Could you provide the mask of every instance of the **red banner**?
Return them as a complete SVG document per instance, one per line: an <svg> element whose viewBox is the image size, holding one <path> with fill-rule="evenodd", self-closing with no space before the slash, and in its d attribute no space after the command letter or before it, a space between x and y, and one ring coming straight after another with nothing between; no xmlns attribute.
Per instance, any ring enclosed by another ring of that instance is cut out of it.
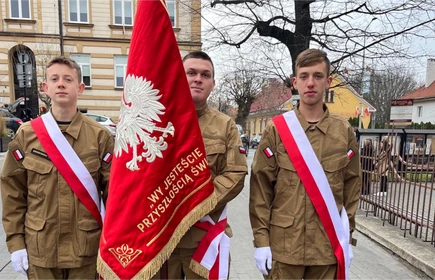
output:
<svg viewBox="0 0 435 280"><path fill-rule="evenodd" d="M117 127L114 157L112 163L109 192L98 260L98 271L104 279L150 279L160 268L163 263L169 256L187 230L202 217L214 208L216 200L203 142L180 54L171 23L163 0L158 1L138 1L138 5L131 42L124 91L122 97L120 118Z"/></svg>

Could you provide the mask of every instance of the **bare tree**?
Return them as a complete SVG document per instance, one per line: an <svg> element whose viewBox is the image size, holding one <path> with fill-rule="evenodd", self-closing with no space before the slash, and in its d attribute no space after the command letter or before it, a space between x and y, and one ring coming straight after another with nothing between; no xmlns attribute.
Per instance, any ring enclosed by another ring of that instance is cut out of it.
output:
<svg viewBox="0 0 435 280"><path fill-rule="evenodd" d="M325 1L301 0L210 0L203 10L213 15L205 18L208 28L203 36L207 39L211 48L225 45L239 48L251 43L245 51L249 56L243 56L248 59L253 50L262 53L267 57L269 69L275 69L280 76L284 78L289 75L282 72L282 62L287 63L286 56L290 55L294 74L295 60L299 53L313 45L326 50L337 70L344 65L349 69L361 71L362 57L371 62L379 64L383 59L395 57L409 59L425 55L424 50L418 53L409 51L410 43L413 39L434 38L435 23L435 0L375 0L359 1L331 0ZM261 65L266 61L255 61Z"/></svg>
<svg viewBox="0 0 435 280"><path fill-rule="evenodd" d="M412 72L408 71L404 66L396 66L383 70L377 71L370 69L370 89L367 96L363 97L377 109L376 116L376 123L380 124L383 127L389 124L391 107L391 101L401 97L417 88L417 83ZM361 75L357 74L348 76L350 83L358 90L360 90L362 84L361 79Z"/></svg>
<svg viewBox="0 0 435 280"><path fill-rule="evenodd" d="M241 68L225 75L222 79L219 91L221 91L220 96L221 98L225 96L227 100L233 102L237 105L238 109L237 115L235 119L235 122L245 128L246 126L246 120L253 102L258 94L266 84L266 79L258 75L257 71L247 68Z"/></svg>

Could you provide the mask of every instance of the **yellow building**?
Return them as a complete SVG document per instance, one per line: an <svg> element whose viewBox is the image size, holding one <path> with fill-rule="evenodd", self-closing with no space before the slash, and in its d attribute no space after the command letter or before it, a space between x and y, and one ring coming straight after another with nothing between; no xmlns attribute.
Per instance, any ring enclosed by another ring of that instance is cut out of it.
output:
<svg viewBox="0 0 435 280"><path fill-rule="evenodd" d="M137 0L0 0L0 104L7 104L25 95L29 106L35 114L43 104L38 98L40 86L45 76L45 65L53 57L61 54L62 50L66 56L70 56L78 62L82 69L82 77L86 87L85 93L79 98L78 106L93 113L104 115L117 119L119 115L120 101L126 69L129 46ZM190 51L201 49L201 0L166 0L169 14L182 56Z"/></svg>
<svg viewBox="0 0 435 280"><path fill-rule="evenodd" d="M283 83L276 80L271 80L266 88L258 96L252 105L250 113L248 117L248 131L251 140L256 135L261 135L268 121L273 117L292 109L293 105L297 103L299 96L291 96L291 91ZM375 113L377 110L359 95L354 88L344 82L340 75L334 75L330 90L324 94L324 101L330 111L346 119L357 117L361 114L361 124L363 128L368 128L371 114Z"/></svg>

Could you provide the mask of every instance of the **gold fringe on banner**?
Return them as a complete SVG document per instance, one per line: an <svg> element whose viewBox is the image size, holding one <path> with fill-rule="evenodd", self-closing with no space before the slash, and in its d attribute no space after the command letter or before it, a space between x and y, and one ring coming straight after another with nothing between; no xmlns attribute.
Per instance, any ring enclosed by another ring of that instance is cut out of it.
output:
<svg viewBox="0 0 435 280"><path fill-rule="evenodd" d="M189 229L193 225L199 220L213 210L217 202L216 195L214 191L208 198L201 202L198 206L191 210L189 214L185 216L176 229L172 237L169 241L156 256L155 258L151 260L148 264L135 275L132 279L145 280L151 279L159 270L163 264L169 257L182 238ZM120 280L120 279L101 257L98 253L97 266L97 272L106 280ZM198 267L200 267L207 272L206 274L199 270L194 272L203 277L208 278L208 272L205 268L198 264Z"/></svg>
<svg viewBox="0 0 435 280"><path fill-rule="evenodd" d="M195 261L192 259L190 263L189 268L194 272L204 278L208 279L209 275L209 270L207 269L199 263Z"/></svg>

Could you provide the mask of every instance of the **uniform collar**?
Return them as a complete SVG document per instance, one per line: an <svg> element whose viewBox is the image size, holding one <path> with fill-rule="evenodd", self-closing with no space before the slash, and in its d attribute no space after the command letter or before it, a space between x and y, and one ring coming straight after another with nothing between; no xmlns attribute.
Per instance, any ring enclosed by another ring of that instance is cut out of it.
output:
<svg viewBox="0 0 435 280"><path fill-rule="evenodd" d="M201 108L196 110L196 111L198 118L205 114L208 108L208 105L206 104Z"/></svg>
<svg viewBox="0 0 435 280"><path fill-rule="evenodd" d="M322 117L317 124L313 125L308 123L302 115L298 109L299 105L294 109L296 115L301 125L305 132L307 131L310 126L314 126L318 128L319 130L325 134L326 134L329 124L329 111L328 107L324 104L323 105L324 113Z"/></svg>
<svg viewBox="0 0 435 280"><path fill-rule="evenodd" d="M83 123L83 114L78 111L75 116L71 123L67 128L65 131L67 133L75 139L77 139L79 135L80 130Z"/></svg>

